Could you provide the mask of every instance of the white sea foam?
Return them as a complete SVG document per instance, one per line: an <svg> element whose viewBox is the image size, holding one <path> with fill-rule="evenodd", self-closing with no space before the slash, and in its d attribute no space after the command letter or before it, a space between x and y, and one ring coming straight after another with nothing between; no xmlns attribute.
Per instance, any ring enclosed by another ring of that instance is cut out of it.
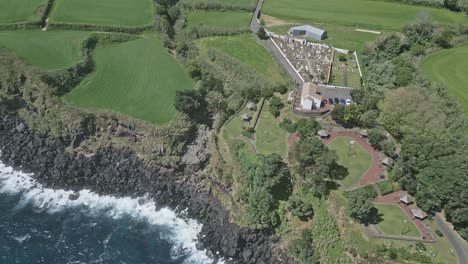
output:
<svg viewBox="0 0 468 264"><path fill-rule="evenodd" d="M21 194L21 201L19 206L23 206L27 204L32 204L36 210L44 211L45 210L51 214L65 209L85 206L87 213L105 213L116 220L127 215L154 225L164 226L167 231L161 235L162 238L171 241L176 244L175 252L189 252L189 257L186 263L211 263L212 261L206 254L205 250L199 250L196 248L197 236L200 232L202 227L197 221L189 219L183 219L177 216L175 212L166 208L156 210L155 202L147 197L142 197L138 199L134 199L129 197L119 198L111 196L102 196L87 190L83 190L78 193L72 191L56 190L44 187L38 183L28 174L16 171L0 162L0 193ZM78 198L74 200L68 199L71 194L79 194Z"/></svg>

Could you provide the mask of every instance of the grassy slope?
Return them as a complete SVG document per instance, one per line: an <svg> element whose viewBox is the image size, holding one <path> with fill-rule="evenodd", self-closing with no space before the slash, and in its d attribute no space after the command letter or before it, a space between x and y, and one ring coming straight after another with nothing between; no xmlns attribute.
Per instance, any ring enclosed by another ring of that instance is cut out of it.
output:
<svg viewBox="0 0 468 264"><path fill-rule="evenodd" d="M386 234L393 235L399 235L403 232L403 235L408 236L420 237L420 234L417 228L401 209L397 206L385 204L375 204L375 206L378 210L380 214L382 214L383 221L382 221L376 225ZM404 222L405 218L407 222L406 227Z"/></svg>
<svg viewBox="0 0 468 264"><path fill-rule="evenodd" d="M328 23L338 25L374 29L381 29L398 31L402 29L404 25L413 21L417 14L422 11L428 12L435 21L443 24L468 23L468 19L461 14L442 9L432 8L379 1L349 0L329 0L325 1L317 0L272 0L265 2L264 7L262 11L266 14L292 22L303 23Z"/></svg>
<svg viewBox="0 0 468 264"><path fill-rule="evenodd" d="M51 22L86 24L93 24L117 26L144 26L152 23L153 19L153 2L150 0L135 0L131 1L123 0L101 0L97 1L93 0L56 0L51 16Z"/></svg>
<svg viewBox="0 0 468 264"><path fill-rule="evenodd" d="M49 32L26 30L28 31L4 31L0 32L0 45L12 51L29 64L44 70L54 70L71 66L79 61L82 55L81 50L81 44L90 34L86 32L66 31L47 31Z"/></svg>
<svg viewBox="0 0 468 264"><path fill-rule="evenodd" d="M33 21L37 19L36 11L40 5L45 3L45 0L0 0L0 24L6 23L10 23L28 21Z"/></svg>
<svg viewBox="0 0 468 264"><path fill-rule="evenodd" d="M197 42L197 46L203 51L209 48L215 48L240 61L253 67L257 72L274 81L282 81L284 77L281 69L272 56L264 47L259 44L249 35L238 35L240 36L220 37L210 37L202 39Z"/></svg>
<svg viewBox="0 0 468 264"><path fill-rule="evenodd" d="M193 88L193 83L176 60L169 55L157 37L150 37L145 39L140 39L120 44L112 45L97 49L93 54L96 64L95 72L85 79L79 86L75 88L66 96L66 100L75 105L86 108L95 109L106 109L124 113L140 119L156 123L164 123L170 121L175 113L173 103L176 90Z"/></svg>
<svg viewBox="0 0 468 264"><path fill-rule="evenodd" d="M467 72L468 66L468 45L464 45L459 47L443 51L429 57L423 64L423 69L431 80L438 83L443 83L446 87L451 95L455 96L456 98L462 105L466 114L468 114L468 76Z"/></svg>
<svg viewBox="0 0 468 264"><path fill-rule="evenodd" d="M201 25L211 27L218 27L228 29L247 29L252 15L247 12L225 12L205 11L197 10L195 11L189 12L187 19L189 27Z"/></svg>
<svg viewBox="0 0 468 264"><path fill-rule="evenodd" d="M286 138L287 134L286 131L279 127L279 121L271 115L268 109L269 106L266 101L263 109L260 115L259 122L257 126L256 133L256 147L259 154L267 154L276 153L285 158L287 150Z"/></svg>
<svg viewBox="0 0 468 264"><path fill-rule="evenodd" d="M349 174L341 182L344 188L349 188L357 185L360 179L369 168L371 166L372 158L370 154L361 146L356 143L351 150L350 155L348 155L349 143L352 139L348 137L338 137L327 145L330 149L335 150L339 158L338 163L343 166L347 168Z"/></svg>

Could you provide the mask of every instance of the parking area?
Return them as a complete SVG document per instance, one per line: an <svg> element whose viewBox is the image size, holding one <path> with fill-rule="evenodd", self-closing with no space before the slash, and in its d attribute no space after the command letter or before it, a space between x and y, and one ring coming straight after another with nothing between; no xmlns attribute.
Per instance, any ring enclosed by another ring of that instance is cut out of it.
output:
<svg viewBox="0 0 468 264"><path fill-rule="evenodd" d="M344 88L340 88L329 86L319 86L317 90L317 93L321 95L322 97L327 99L327 103L330 104L348 104L352 102L351 91L351 89Z"/></svg>

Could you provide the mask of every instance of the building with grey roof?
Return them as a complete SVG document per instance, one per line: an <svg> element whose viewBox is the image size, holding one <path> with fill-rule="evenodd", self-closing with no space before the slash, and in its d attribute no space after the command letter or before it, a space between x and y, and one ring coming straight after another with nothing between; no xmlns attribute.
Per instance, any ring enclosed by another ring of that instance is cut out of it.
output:
<svg viewBox="0 0 468 264"><path fill-rule="evenodd" d="M324 30L308 25L301 25L303 26L298 26L290 28L289 33L293 36L303 36L309 38L311 38L317 40L322 40L326 38L328 33Z"/></svg>

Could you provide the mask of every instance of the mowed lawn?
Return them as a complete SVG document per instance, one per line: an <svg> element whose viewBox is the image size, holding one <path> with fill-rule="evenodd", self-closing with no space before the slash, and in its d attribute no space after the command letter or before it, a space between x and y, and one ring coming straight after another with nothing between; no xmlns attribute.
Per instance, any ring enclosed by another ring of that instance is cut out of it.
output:
<svg viewBox="0 0 468 264"><path fill-rule="evenodd" d="M454 96L460 103L463 107L466 114L468 114L468 45L464 45L462 46L442 51L429 57L423 64L423 69L431 80L436 83L440 83L444 84L450 94Z"/></svg>
<svg viewBox="0 0 468 264"><path fill-rule="evenodd" d="M372 157L361 145L357 143L353 144L351 148L349 147L350 143L353 139L349 137L339 136L327 145L330 150L335 150L339 158L338 163L348 169L348 174L341 182L342 186L346 189L357 186L361 177L363 176L370 167L372 163Z"/></svg>
<svg viewBox="0 0 468 264"><path fill-rule="evenodd" d="M400 31L404 25L413 21L418 14L423 11L428 12L435 21L443 24L468 23L468 18L461 13L453 12L446 9L437 8L433 8L381 1L351 0L270 0L265 2L263 9L263 13L291 22L302 23L322 23L370 29L379 29L395 31Z"/></svg>
<svg viewBox="0 0 468 264"><path fill-rule="evenodd" d="M20 22L33 21L37 20L39 18L37 14L38 9L41 5L45 4L46 0L0 0L0 24L4 24Z"/></svg>
<svg viewBox="0 0 468 264"><path fill-rule="evenodd" d="M266 155L274 153L278 154L284 158L287 152L287 145L286 140L287 134L285 130L279 127L279 123L277 119L273 116L271 114L268 109L269 106L266 101L265 104L260 115L255 134L256 140L255 144L258 153Z"/></svg>
<svg viewBox="0 0 468 264"><path fill-rule="evenodd" d="M214 37L203 38L197 41L197 46L203 51L209 48L217 49L222 52L236 59L240 62L251 66L259 73L273 81L284 81L284 75L280 67L269 52L263 46L256 42L252 36L245 34L246 35Z"/></svg>
<svg viewBox="0 0 468 264"><path fill-rule="evenodd" d="M248 29L251 17L252 15L247 12L226 12L208 11L204 11L196 10L189 13L187 17L187 22L189 27L200 26L213 27L217 28L230 29L237 29L241 30L244 29Z"/></svg>
<svg viewBox="0 0 468 264"><path fill-rule="evenodd" d="M96 64L95 71L64 97L70 103L83 108L109 110L123 113L144 120L155 123L164 123L170 121L175 114L174 101L176 90L192 89L193 83L181 66L164 48L159 38L151 36L119 44L114 44L96 49L92 54Z"/></svg>
<svg viewBox="0 0 468 264"><path fill-rule="evenodd" d="M0 31L0 47L4 47L13 52L19 57L27 63L43 70L54 70L69 67L79 62L82 57L82 43L91 35L87 32L67 31L44 31L22 30L20 31Z"/></svg>
<svg viewBox="0 0 468 264"><path fill-rule="evenodd" d="M90 24L112 26L129 26L129 27L149 25L153 23L153 1L149 0L92 0L56 0L51 15L51 22L79 24Z"/></svg>
<svg viewBox="0 0 468 264"><path fill-rule="evenodd" d="M383 220L376 225L386 234L391 235L400 235L417 237L421 236L417 228L414 224L402 210L402 209L396 206L388 204L373 204L378 211ZM406 220L406 225L404 221L404 220Z"/></svg>

